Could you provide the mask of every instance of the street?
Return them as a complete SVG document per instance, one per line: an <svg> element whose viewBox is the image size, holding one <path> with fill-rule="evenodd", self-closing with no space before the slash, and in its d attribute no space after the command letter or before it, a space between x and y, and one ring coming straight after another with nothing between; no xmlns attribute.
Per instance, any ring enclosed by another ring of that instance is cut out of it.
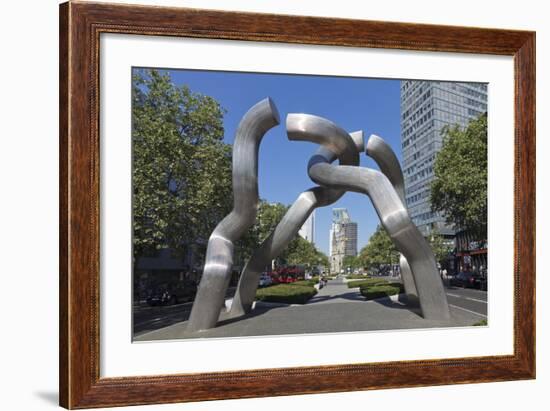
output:
<svg viewBox="0 0 550 411"><path fill-rule="evenodd" d="M487 319L487 308L488 304L487 299L487 292L474 289L466 289L452 286L454 287L445 287L449 305L455 308L478 315L482 319Z"/></svg>
<svg viewBox="0 0 550 411"><path fill-rule="evenodd" d="M155 306L151 307L147 305L134 306L133 315L133 324L134 336L165 327L188 319L192 308L192 302L189 302L170 306Z"/></svg>
<svg viewBox="0 0 550 411"><path fill-rule="evenodd" d="M189 302L172 305L149 306L143 303L134 305L133 310L133 327L134 337L150 331L153 331L180 322L188 320L190 315L193 302ZM236 291L236 287L229 287L226 293L226 298L232 298Z"/></svg>

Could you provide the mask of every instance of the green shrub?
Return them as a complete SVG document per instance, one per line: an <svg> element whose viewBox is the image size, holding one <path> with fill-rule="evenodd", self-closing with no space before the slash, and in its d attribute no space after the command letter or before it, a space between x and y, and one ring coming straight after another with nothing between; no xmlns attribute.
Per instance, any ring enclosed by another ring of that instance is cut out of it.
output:
<svg viewBox="0 0 550 411"><path fill-rule="evenodd" d="M366 275L358 274L349 274L351 275L347 275L346 277L348 280L351 279L366 279L367 277Z"/></svg>
<svg viewBox="0 0 550 411"><path fill-rule="evenodd" d="M314 277L308 280L301 280L291 283L289 283L289 285L300 286L313 286L319 282L319 277Z"/></svg>
<svg viewBox="0 0 550 411"><path fill-rule="evenodd" d="M487 319L486 319L479 321L472 325L475 326L487 326L488 324Z"/></svg>
<svg viewBox="0 0 550 411"><path fill-rule="evenodd" d="M266 288L258 289L256 295L257 300L269 302L277 302L289 304L304 304L318 292L313 286L296 285L294 282L293 284L279 284Z"/></svg>
<svg viewBox="0 0 550 411"><path fill-rule="evenodd" d="M402 293L404 290L403 285L399 283L394 283L390 284L384 284L362 287L360 289L361 294L369 300L386 297L397 294Z"/></svg>
<svg viewBox="0 0 550 411"><path fill-rule="evenodd" d="M348 288L364 287L376 285L381 284L389 284L388 281L382 279L368 278L368 279L349 281L347 283Z"/></svg>

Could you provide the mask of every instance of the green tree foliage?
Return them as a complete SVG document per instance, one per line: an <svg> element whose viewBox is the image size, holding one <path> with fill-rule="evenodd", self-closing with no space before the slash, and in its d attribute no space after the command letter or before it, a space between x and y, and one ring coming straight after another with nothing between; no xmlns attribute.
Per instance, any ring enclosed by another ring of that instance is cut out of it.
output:
<svg viewBox="0 0 550 411"><path fill-rule="evenodd" d="M269 203L262 199L259 206L257 218L257 222L255 226L259 242L263 242L275 228L282 219L289 207L279 203Z"/></svg>
<svg viewBox="0 0 550 411"><path fill-rule="evenodd" d="M320 264L326 267L329 259L321 252L316 249L315 246L306 240L296 235L296 238L291 241L284 252L283 258L291 265L298 265L298 264L310 266L316 266Z"/></svg>
<svg viewBox="0 0 550 411"><path fill-rule="evenodd" d="M302 264L306 264L310 261L316 258L316 251L314 247L306 240L298 236L296 236L288 245L284 251L281 257L286 260L287 264L293 265Z"/></svg>
<svg viewBox="0 0 550 411"><path fill-rule="evenodd" d="M362 263L362 262L358 254L358 256L345 256L343 260L343 266L346 268L350 267L352 270L357 268L361 268L363 264Z"/></svg>
<svg viewBox="0 0 550 411"><path fill-rule="evenodd" d="M256 222L241 239L237 242L235 259L239 264L243 264L250 257L252 253L272 232L288 210L289 207L280 203L269 203L264 200L260 200ZM296 235L278 257L279 261L292 265L307 265L312 266L320 264L328 267L328 257L314 247L311 243Z"/></svg>
<svg viewBox="0 0 550 411"><path fill-rule="evenodd" d="M447 242L443 236L438 232L434 230L428 238L429 243L434 253L436 260L441 263L447 258L452 251L453 246Z"/></svg>
<svg viewBox="0 0 550 411"><path fill-rule="evenodd" d="M258 205L256 223L247 231L243 237L236 242L235 253L235 261L238 265L242 265L250 257L252 253L269 235L273 231L288 209L288 207L280 203L269 203L265 200L261 199Z"/></svg>
<svg viewBox="0 0 550 411"><path fill-rule="evenodd" d="M370 268L377 267L383 264L397 264L399 260L399 254L395 246L387 233L383 227L379 225L376 230L371 236L366 246L362 248L359 254L358 259L362 266Z"/></svg>
<svg viewBox="0 0 550 411"><path fill-rule="evenodd" d="M169 75L155 70L137 70L134 74L132 84L133 200L134 230L134 252L137 257L148 250L170 247L177 250L186 245L196 243L199 239L206 240L215 226L230 210L232 205L231 160L231 146L223 142L223 119L224 111L217 101L210 97L193 92L186 86L177 87L172 83Z"/></svg>
<svg viewBox="0 0 550 411"><path fill-rule="evenodd" d="M397 264L399 261L399 252L391 240L389 236L383 227L379 226L370 238L366 246L362 248L358 256L347 260L348 256L344 260L344 265L355 268L359 267L376 268L384 264ZM454 247L447 242L443 236L434 230L427 239L433 251L437 261L441 262L445 260Z"/></svg>
<svg viewBox="0 0 550 411"><path fill-rule="evenodd" d="M460 229L467 230L482 238L486 238L487 230L487 116L483 115L471 122L467 128L463 130L458 127L447 127L443 130L444 136L443 146L435 160L434 170L435 176L431 188L431 202L432 210L443 212L448 223Z"/></svg>
<svg viewBox="0 0 550 411"><path fill-rule="evenodd" d="M328 256L322 252L318 250L317 253L318 260L318 264L322 265L323 266L328 270L330 266Z"/></svg>

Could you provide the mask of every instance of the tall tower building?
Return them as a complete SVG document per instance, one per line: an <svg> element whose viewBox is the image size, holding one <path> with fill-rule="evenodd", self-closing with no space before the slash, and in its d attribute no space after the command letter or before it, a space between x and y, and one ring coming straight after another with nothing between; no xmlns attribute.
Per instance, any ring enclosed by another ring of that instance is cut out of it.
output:
<svg viewBox="0 0 550 411"><path fill-rule="evenodd" d="M352 221L342 224L345 239L345 243L344 256L357 256L357 223Z"/></svg>
<svg viewBox="0 0 550 411"><path fill-rule="evenodd" d="M306 240L311 243L314 244L315 228L315 209L310 215L298 232L299 235Z"/></svg>
<svg viewBox="0 0 550 411"><path fill-rule="evenodd" d="M345 256L353 256L357 255L357 223L352 221L346 208L335 208L333 211L333 216L332 225L330 230L329 249L331 269L332 273L340 273L343 269L343 261Z"/></svg>
<svg viewBox="0 0 550 411"><path fill-rule="evenodd" d="M410 215L413 221L424 235L428 235L434 228L444 235L454 235L453 229L445 224L445 218L439 213L431 212L430 195L430 186L435 174L433 168L435 158L442 146L443 137L441 133L444 126L457 124L464 129L469 122L487 111L487 84L481 83L465 83L430 81L422 81L402 80L401 85L401 126L402 166L405 180L406 202Z"/></svg>

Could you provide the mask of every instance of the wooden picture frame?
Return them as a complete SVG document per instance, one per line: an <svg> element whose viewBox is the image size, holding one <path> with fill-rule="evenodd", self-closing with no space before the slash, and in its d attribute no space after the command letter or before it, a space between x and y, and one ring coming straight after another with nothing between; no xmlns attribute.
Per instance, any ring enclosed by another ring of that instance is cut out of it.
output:
<svg viewBox="0 0 550 411"><path fill-rule="evenodd" d="M60 329L60 404L67 408L83 408L330 392L527 379L535 378L535 32L400 23L213 11L179 8L70 2L60 5ZM514 269L514 355L323 366L117 378L100 378L99 299L99 54L101 33L123 33L127 34L240 40L446 52L479 53L514 57L515 88Z"/></svg>

